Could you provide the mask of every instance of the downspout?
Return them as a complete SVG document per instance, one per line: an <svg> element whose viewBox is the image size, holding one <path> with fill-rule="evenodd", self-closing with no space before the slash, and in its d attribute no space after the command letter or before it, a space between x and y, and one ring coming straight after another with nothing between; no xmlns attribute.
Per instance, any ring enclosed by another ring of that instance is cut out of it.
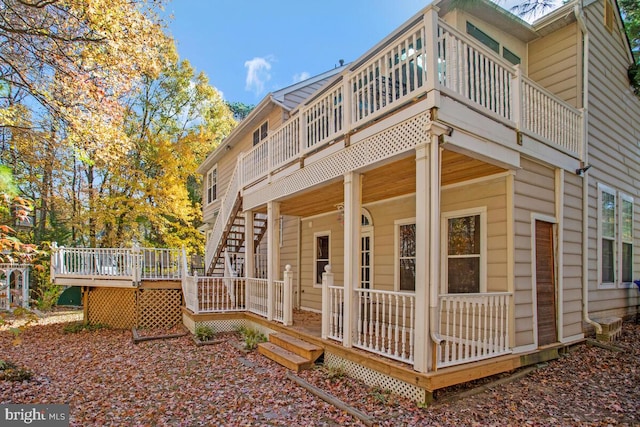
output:
<svg viewBox="0 0 640 427"><path fill-rule="evenodd" d="M589 243L588 235L589 231L588 223L589 219L588 211L589 207L588 192L589 194L589 177L587 173L583 171L582 200L582 301L583 321L593 326L598 334L602 334L602 326L589 317L588 303L589 295L588 265L589 259L588 255ZM582 79L583 93L583 120L582 133L583 148L582 163L584 167L588 164L588 137L587 133L588 113L587 108L589 99L588 94L589 58L589 35L583 13L582 4L576 4L574 8L574 13L583 36L583 75Z"/></svg>

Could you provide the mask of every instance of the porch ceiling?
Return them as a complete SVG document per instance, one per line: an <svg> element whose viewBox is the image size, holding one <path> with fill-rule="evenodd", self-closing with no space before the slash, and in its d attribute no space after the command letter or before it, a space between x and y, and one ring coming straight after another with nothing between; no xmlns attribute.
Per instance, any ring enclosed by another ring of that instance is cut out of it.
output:
<svg viewBox="0 0 640 427"><path fill-rule="evenodd" d="M415 193L415 157L410 156L362 173L362 203L366 204L399 196ZM306 217L337 210L336 205L343 202L344 191L343 180L338 180L301 194L293 196L281 202L281 214ZM442 185L448 185L503 172L506 170L459 153L445 150L442 157Z"/></svg>

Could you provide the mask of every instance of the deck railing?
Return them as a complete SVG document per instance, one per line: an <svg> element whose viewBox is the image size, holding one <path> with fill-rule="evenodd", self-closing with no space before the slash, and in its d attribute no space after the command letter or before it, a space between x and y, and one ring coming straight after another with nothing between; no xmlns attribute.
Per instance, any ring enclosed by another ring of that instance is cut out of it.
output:
<svg viewBox="0 0 640 427"><path fill-rule="evenodd" d="M442 341L437 348L437 367L445 367L475 361L510 353L509 338L510 305L512 295L508 293L481 293L479 294L448 294L439 296L439 317L438 334Z"/></svg>
<svg viewBox="0 0 640 427"><path fill-rule="evenodd" d="M205 255L205 269L210 268L216 249L222 238L225 226L227 225L238 197L241 186L242 179L241 174L241 165L242 159L238 159L237 163L224 195L222 199L220 209L212 230L211 235L207 243Z"/></svg>
<svg viewBox="0 0 640 427"><path fill-rule="evenodd" d="M182 278L181 257L181 249L149 248L70 248L54 246L51 256L51 274L52 280L59 278L78 278L130 280L134 283L144 279L157 280L176 280Z"/></svg>
<svg viewBox="0 0 640 427"><path fill-rule="evenodd" d="M268 316L268 279L246 278L248 292L247 295L247 311L257 314L264 317Z"/></svg>
<svg viewBox="0 0 640 427"><path fill-rule="evenodd" d="M415 318L415 293L397 292L363 289L356 289L357 299L357 337L354 341L354 346L372 352L407 363L413 363L414 358Z"/></svg>
<svg viewBox="0 0 640 427"><path fill-rule="evenodd" d="M242 187L248 186L280 168L297 160L311 151L327 145L358 127L388 113L405 102L421 97L429 90L439 90L489 116L578 158L582 155L582 113L521 74L519 69L493 51L439 19L433 34L428 34L424 19L410 25L352 69L344 71L331 86L326 88L306 103L287 121L242 157ZM426 48L429 43L434 43L433 49ZM433 58L426 56L433 50Z"/></svg>

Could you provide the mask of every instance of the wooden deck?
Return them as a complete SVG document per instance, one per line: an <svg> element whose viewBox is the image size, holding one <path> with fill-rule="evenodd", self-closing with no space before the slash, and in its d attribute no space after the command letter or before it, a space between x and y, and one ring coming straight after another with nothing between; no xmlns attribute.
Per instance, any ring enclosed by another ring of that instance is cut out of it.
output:
<svg viewBox="0 0 640 427"><path fill-rule="evenodd" d="M424 389L430 393L443 388L510 371L532 364L539 363L557 358L561 349L567 345L560 344L546 348L542 351L537 351L513 355L507 355L481 361L440 369L434 372L424 373L417 372L409 365L389 359L355 348L345 348L339 343L332 340L323 340L320 333L321 325L321 314L303 311L294 310L294 324L290 326L284 326L279 323L269 321L264 318L248 312L216 313L196 315L183 308L183 313L190 317L197 322L202 321L244 319L266 327L279 333L284 333L316 345L338 356L373 370Z"/></svg>

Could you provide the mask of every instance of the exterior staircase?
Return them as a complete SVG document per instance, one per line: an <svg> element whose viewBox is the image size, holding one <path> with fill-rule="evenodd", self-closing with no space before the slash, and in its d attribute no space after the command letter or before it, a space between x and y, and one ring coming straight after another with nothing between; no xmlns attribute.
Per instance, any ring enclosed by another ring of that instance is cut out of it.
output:
<svg viewBox="0 0 640 427"><path fill-rule="evenodd" d="M223 277L225 272L225 259L224 255L225 251L236 253L243 253L245 249L245 219L242 210L242 198L239 194L236 199L229 219L225 225L221 238L217 245L212 261L208 267L206 276ZM254 215L254 230L253 234L254 242L254 248L257 248L262 239L266 233L267 227L267 215L259 214Z"/></svg>
<svg viewBox="0 0 640 427"><path fill-rule="evenodd" d="M269 342L262 343L258 344L258 351L268 358L296 372L305 369L311 368L315 362L323 353L323 348L294 337L281 333L274 333L269 335Z"/></svg>

